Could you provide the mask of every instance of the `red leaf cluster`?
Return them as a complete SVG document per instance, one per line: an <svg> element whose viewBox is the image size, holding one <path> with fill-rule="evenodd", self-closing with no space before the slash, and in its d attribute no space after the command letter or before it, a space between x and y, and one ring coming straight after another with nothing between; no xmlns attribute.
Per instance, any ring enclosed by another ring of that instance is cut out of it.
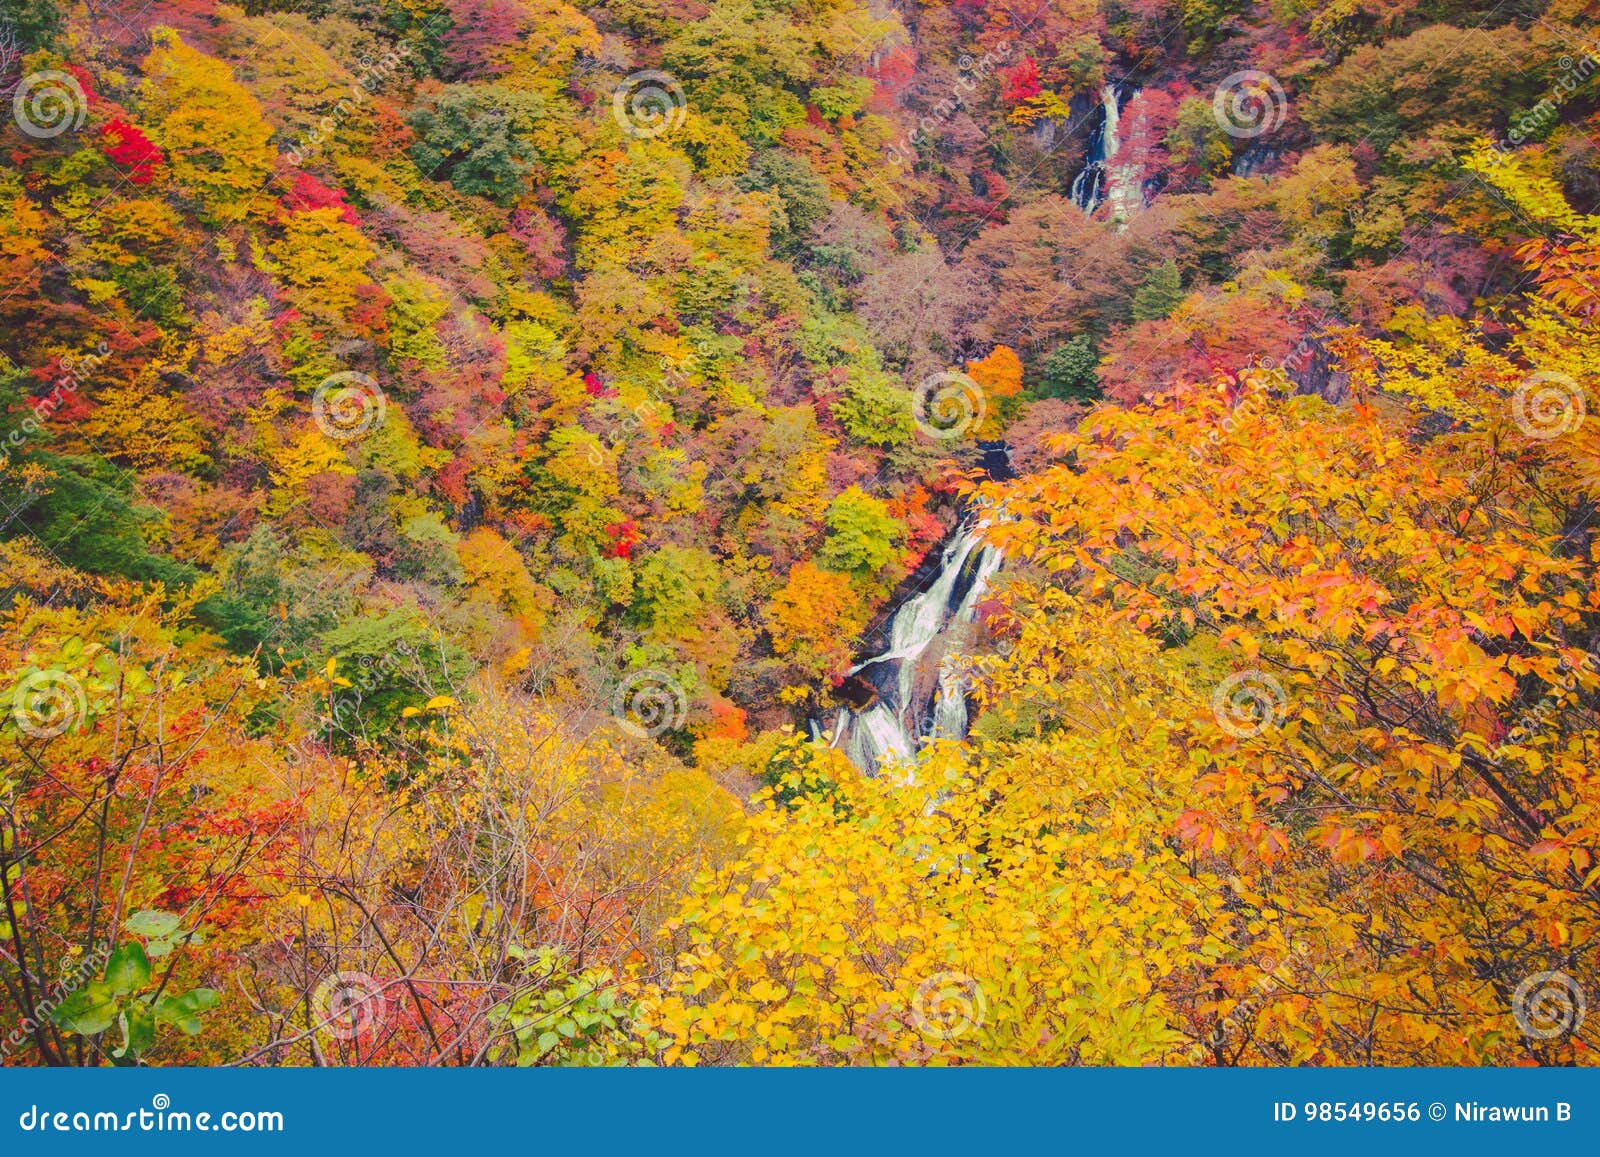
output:
<svg viewBox="0 0 1600 1157"><path fill-rule="evenodd" d="M119 117L112 120L102 127L101 133L110 143L102 148L106 157L119 168L130 182L137 185L148 185L153 178L155 166L164 162L165 158L160 148L150 141L142 130Z"/></svg>

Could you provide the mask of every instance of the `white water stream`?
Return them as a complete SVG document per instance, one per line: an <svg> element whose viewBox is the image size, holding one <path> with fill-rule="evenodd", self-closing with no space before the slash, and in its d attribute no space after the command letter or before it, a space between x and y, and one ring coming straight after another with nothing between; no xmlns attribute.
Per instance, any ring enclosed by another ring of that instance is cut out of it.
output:
<svg viewBox="0 0 1600 1157"><path fill-rule="evenodd" d="M960 738L966 735L968 717L964 680L956 665L944 661L950 638L976 618L977 607L1003 560L999 552L981 540L986 520L960 528L944 549L936 577L926 590L906 600L893 615L886 651L854 667L848 674L860 676L877 690L877 699L861 710L840 708L832 742L862 769L872 773L893 757L909 758L930 738Z"/></svg>
<svg viewBox="0 0 1600 1157"><path fill-rule="evenodd" d="M1121 164L1114 163L1120 149L1123 112L1138 100L1141 91L1135 89L1123 100L1114 84L1105 84L1101 94L1101 124L1092 135L1084 167L1075 178L1070 191L1071 199L1086 213L1092 213L1103 204L1109 204L1112 220L1124 223L1145 207L1140 166L1125 159Z"/></svg>

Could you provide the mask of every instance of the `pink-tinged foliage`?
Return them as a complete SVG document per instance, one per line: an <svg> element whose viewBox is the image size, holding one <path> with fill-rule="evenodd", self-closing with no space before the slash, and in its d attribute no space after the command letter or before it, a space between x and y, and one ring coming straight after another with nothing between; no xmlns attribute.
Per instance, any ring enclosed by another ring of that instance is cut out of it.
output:
<svg viewBox="0 0 1600 1157"><path fill-rule="evenodd" d="M1402 237L1400 252L1384 263L1361 262L1342 275L1347 296L1359 321L1382 324L1394 313L1398 303L1416 303L1427 313L1466 316L1473 298L1479 293L1490 267L1490 256L1470 239L1434 226L1423 232Z"/></svg>
<svg viewBox="0 0 1600 1157"><path fill-rule="evenodd" d="M483 80L497 76L505 71L503 48L514 44L527 28L531 17L529 11L515 0L452 0L449 6L452 26L445 42L445 64L448 76L457 81Z"/></svg>
<svg viewBox="0 0 1600 1157"><path fill-rule="evenodd" d="M563 228L539 205L530 205L516 210L512 213L508 232L522 244L530 259L534 271L539 277L548 280L561 276L567 264L567 244Z"/></svg>
<svg viewBox="0 0 1600 1157"><path fill-rule="evenodd" d="M1166 168L1169 162L1164 140L1176 121L1178 102L1168 90L1158 88L1139 91L1121 110L1118 151L1109 160L1111 167L1122 171L1125 176L1142 182L1157 176Z"/></svg>

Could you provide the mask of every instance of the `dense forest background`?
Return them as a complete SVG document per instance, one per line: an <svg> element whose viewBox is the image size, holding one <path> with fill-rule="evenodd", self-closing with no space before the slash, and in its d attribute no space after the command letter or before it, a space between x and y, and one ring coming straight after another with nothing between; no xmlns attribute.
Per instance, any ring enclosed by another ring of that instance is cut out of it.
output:
<svg viewBox="0 0 1600 1157"><path fill-rule="evenodd" d="M8 1063L1589 1063L1600 893L1600 597L1594 524L1600 473L1600 14L1586 1L1240 0L613 0L343 0L253 3L0 0L0 570L5 588L0 646L0 1056ZM865 775L825 742L851 662L977 503L1007 564L969 631L945 642L978 708L970 737L932 742L893 774ZM1017 479L984 479L978 445L1005 440Z"/></svg>

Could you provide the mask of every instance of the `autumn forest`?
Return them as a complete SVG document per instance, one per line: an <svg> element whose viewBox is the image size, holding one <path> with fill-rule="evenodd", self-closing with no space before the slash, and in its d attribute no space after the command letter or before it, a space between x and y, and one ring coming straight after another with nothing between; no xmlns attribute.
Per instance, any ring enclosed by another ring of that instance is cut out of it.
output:
<svg viewBox="0 0 1600 1157"><path fill-rule="evenodd" d="M1585 1065L1599 1059L1600 787L1600 8L1571 0L0 0L0 1064L24 1066L1153 1065Z"/></svg>

